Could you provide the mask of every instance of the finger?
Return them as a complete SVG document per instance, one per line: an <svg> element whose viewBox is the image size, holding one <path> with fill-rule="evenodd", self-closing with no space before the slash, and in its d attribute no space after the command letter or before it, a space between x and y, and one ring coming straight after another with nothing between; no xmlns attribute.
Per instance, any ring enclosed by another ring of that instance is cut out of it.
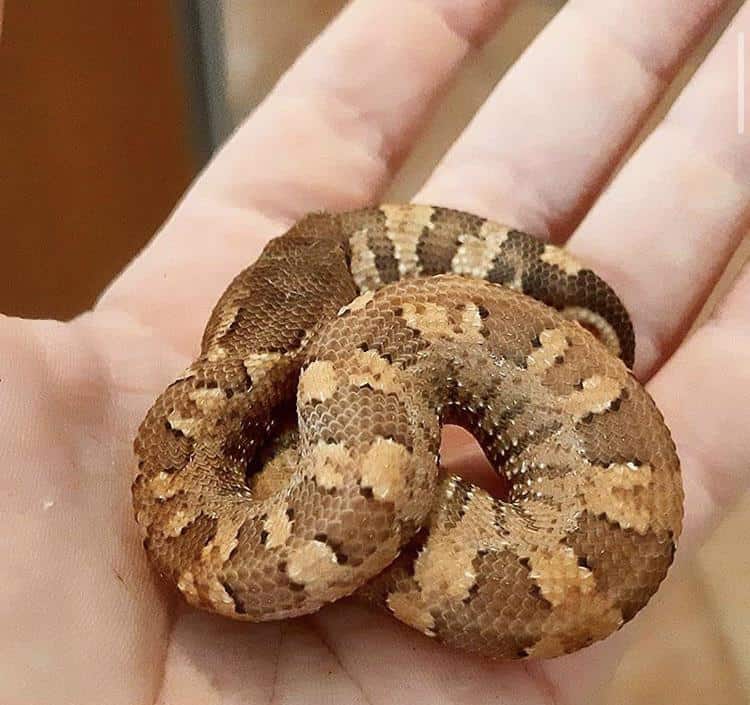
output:
<svg viewBox="0 0 750 705"><path fill-rule="evenodd" d="M613 170L691 46L702 35L723 2L719 0L672 0L656 3L651 0L615 0L603 4L600 0L571 0L565 6L507 74L420 192L416 200L470 210L538 235L561 239L571 231Z"/></svg>
<svg viewBox="0 0 750 705"><path fill-rule="evenodd" d="M693 334L657 374L649 385L650 392L668 420L681 460L686 497L685 531L682 544L694 545L705 536L712 525L750 485L750 435L748 431L748 401L750 397L750 261L744 268L724 302L707 322Z"/></svg>
<svg viewBox="0 0 750 705"><path fill-rule="evenodd" d="M714 286L746 230L750 216L750 138L738 132L737 41L739 31L750 31L750 6L744 6L665 119L633 156L569 241L568 247L607 281L620 294L634 321L637 343L636 373L644 379L675 349Z"/></svg>
<svg viewBox="0 0 750 705"><path fill-rule="evenodd" d="M272 702L281 641L281 623L272 623L251 625L217 619L215 615L208 615L181 608L174 625L164 663L164 674L161 691L155 705L172 705L176 703L257 703Z"/></svg>
<svg viewBox="0 0 750 705"><path fill-rule="evenodd" d="M309 210L348 208L369 203L381 192L440 91L473 44L499 22L510 0L451 2L444 0L359 0L346 9L297 62L260 107L234 135L197 182L156 239L102 297L99 306L129 310L147 325L169 324L172 342L183 348L195 340L210 307L230 278L256 256L263 242Z"/></svg>

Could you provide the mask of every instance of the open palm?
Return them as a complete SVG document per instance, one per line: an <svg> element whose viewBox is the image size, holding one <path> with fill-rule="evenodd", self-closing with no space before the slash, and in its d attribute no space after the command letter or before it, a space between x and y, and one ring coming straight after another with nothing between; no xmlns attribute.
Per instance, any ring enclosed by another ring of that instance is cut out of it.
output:
<svg viewBox="0 0 750 705"><path fill-rule="evenodd" d="M278 85L275 91L227 144L150 245L112 285L94 310L69 323L4 319L0 327L1 539L3 566L0 648L0 699L8 705L190 703L551 703L575 702L610 675L628 630L577 654L547 662L493 663L442 648L393 621L350 604L337 604L314 616L282 624L240 624L185 609L158 583L148 567L131 511L132 440L139 421L157 393L190 361L211 306L232 276L255 258L264 243L308 210L353 208L377 201L444 85L470 47L497 26L509 2L356 0ZM717 0L661 2L571 0L512 69L432 175L415 200L465 209L563 243L614 287L633 315L638 343L636 373L649 387L673 432L683 464L686 493L686 531L678 556L689 552L718 512L750 480L746 405L750 394L750 268L745 267L711 319L685 341L684 335L740 241L750 213L750 142L736 131L734 34L750 27L750 8L745 7L665 120L612 179L612 173L670 78L722 3ZM459 472L479 462L474 451L457 442L447 446L446 462Z"/></svg>

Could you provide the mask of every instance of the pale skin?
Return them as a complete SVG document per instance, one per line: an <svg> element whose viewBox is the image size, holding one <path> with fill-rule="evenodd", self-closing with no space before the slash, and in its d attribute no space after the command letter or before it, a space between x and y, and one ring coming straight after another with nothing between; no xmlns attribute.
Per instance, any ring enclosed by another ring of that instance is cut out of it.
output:
<svg viewBox="0 0 750 705"><path fill-rule="evenodd" d="M3 598L0 602L0 699L4 703L215 704L296 703L507 703L515 705L580 702L609 679L627 639L639 628L648 629L648 611L616 636L577 654L547 662L498 664L446 650L392 620L350 604L337 604L311 617L283 624L246 625L188 610L152 576L131 511L132 441L138 423L156 395L192 358L210 308L233 275L256 257L263 244L309 210L353 208L378 201L453 71L468 51L501 24L508 2L471 0L356 0L348 11L317 41L215 158L144 252L113 282L93 310L68 323L4 319L0 328L0 454L4 468L0 499ZM469 210L567 245L616 289L633 315L638 344L635 370L668 419L682 460L686 493L686 528L677 556L684 561L750 480L746 405L750 394L750 267L744 267L710 318L686 340L685 334L746 231L750 214L750 139L736 133L736 32L750 32L750 6L741 11L667 117L603 190L656 99L723 3L704 0L571 0L511 70L414 199ZM466 475L483 462L467 442L450 435L445 445L445 465Z"/></svg>

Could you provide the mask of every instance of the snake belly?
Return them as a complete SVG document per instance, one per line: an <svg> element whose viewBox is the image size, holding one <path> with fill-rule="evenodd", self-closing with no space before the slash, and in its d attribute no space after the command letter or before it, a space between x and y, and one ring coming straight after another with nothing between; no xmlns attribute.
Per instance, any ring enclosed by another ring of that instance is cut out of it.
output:
<svg viewBox="0 0 750 705"><path fill-rule="evenodd" d="M194 606L238 619L262 621L303 615L354 592L439 642L494 658L551 657L576 650L610 634L641 610L667 573L681 528L683 494L676 450L658 408L628 369L634 359L634 331L625 309L609 286L561 249L469 213L420 205L386 205L339 214L312 213L266 246L259 259L232 282L211 313L197 360L159 396L141 425L134 443L139 467L133 486L134 509L149 557L158 570ZM440 427L445 423L460 424L473 433L494 467L508 479L509 493L500 499L459 477L438 474Z"/></svg>

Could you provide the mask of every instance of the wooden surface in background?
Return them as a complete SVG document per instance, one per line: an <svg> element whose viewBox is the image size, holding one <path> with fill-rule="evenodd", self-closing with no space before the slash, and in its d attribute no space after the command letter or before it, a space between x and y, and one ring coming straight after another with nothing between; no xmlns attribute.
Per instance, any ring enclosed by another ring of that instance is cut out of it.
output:
<svg viewBox="0 0 750 705"><path fill-rule="evenodd" d="M5 5L0 55L0 312L22 316L68 318L88 308L102 289L155 232L189 182L195 169L190 147L179 43L168 3L105 3L89 0L72 3L8 0Z"/></svg>

